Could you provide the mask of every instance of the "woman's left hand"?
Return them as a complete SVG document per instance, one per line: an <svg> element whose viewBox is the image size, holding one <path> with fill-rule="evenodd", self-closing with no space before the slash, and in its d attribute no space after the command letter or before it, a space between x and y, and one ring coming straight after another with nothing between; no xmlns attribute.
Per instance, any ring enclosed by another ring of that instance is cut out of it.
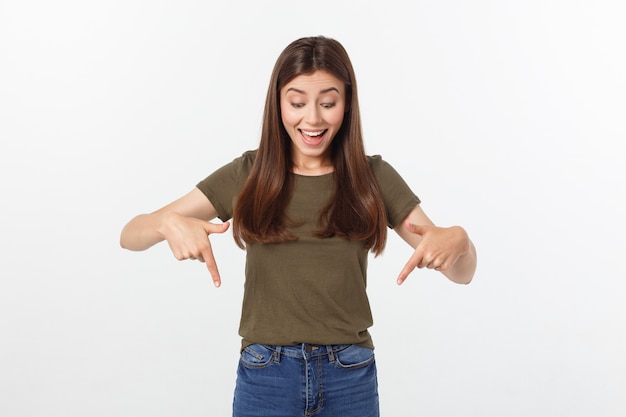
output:
<svg viewBox="0 0 626 417"><path fill-rule="evenodd" d="M462 227L456 226L445 228L428 225L416 225L411 223L407 220L405 224L407 230L412 233L420 237L419 242L416 246L413 254L398 276L397 281L401 285L411 272L416 268L423 268L432 269L443 272L450 270L456 264L459 259L470 251L471 243L466 231Z"/></svg>

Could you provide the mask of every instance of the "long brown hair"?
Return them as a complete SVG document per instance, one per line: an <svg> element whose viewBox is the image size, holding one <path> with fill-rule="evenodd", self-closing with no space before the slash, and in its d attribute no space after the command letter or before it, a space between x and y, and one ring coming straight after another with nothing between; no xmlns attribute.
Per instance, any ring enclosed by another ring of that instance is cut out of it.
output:
<svg viewBox="0 0 626 417"><path fill-rule="evenodd" d="M337 236L348 239L363 241L366 248L371 250L377 255L382 253L386 242L387 222L384 205L378 185L368 163L363 143L355 75L349 56L341 44L335 40L319 36L298 39L286 47L277 59L271 77L266 99L260 143L250 174L241 191L234 207L233 222L233 235L238 246L244 248L244 242L276 243L296 239L287 229L296 224L290 219L286 218L285 211L292 193L293 185L291 150L291 141L281 121L280 98L280 89L299 75L323 71L331 73L345 84L347 106L342 125L331 144L330 151L334 169L334 191L327 205L322 209L319 221L320 229L313 234L322 238Z"/></svg>

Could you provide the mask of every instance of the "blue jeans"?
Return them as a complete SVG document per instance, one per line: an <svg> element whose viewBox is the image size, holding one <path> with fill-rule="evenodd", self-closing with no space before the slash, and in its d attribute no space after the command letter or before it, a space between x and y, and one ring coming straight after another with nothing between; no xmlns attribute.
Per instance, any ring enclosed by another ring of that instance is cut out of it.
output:
<svg viewBox="0 0 626 417"><path fill-rule="evenodd" d="M244 349L239 362L233 406L233 417L298 417L302 416L331 417L379 417L379 408L375 359L371 349L354 345L333 345L329 346L304 344L295 346L273 346L254 344Z"/></svg>

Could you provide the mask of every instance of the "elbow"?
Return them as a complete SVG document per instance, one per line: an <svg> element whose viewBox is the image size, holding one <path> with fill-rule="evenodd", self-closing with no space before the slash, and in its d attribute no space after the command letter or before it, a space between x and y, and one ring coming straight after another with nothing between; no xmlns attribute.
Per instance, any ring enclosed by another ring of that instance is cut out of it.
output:
<svg viewBox="0 0 626 417"><path fill-rule="evenodd" d="M472 282L473 278L473 274L463 280L458 282L460 284L464 285L468 285Z"/></svg>
<svg viewBox="0 0 626 417"><path fill-rule="evenodd" d="M119 244L122 249L130 249L127 241L125 238L125 237L123 233L120 235Z"/></svg>
<svg viewBox="0 0 626 417"><path fill-rule="evenodd" d="M470 254L457 262L451 270L444 272L447 278L455 283L460 284L467 285L471 283L475 274L477 265L476 254L475 249L472 247Z"/></svg>
<svg viewBox="0 0 626 417"><path fill-rule="evenodd" d="M469 285L472 282L474 273L473 275L473 272L472 274L460 276L451 276L449 275L447 276L449 280L457 284L465 285Z"/></svg>
<svg viewBox="0 0 626 417"><path fill-rule="evenodd" d="M119 240L119 244L122 249L134 250L134 248L132 242L132 237L129 232L127 224L122 230L120 234Z"/></svg>

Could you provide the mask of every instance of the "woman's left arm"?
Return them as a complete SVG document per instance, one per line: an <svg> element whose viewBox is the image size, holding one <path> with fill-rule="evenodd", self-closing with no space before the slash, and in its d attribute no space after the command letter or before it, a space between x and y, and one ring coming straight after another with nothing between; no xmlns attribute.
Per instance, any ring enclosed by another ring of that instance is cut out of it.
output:
<svg viewBox="0 0 626 417"><path fill-rule="evenodd" d="M462 284L467 284L471 282L475 272L477 260L475 247L462 227L456 226L445 228L435 226L418 204L399 225L394 229L402 239L415 249L413 254L398 276L397 283L402 284L411 272L416 268L424 268L433 269L441 272L451 281Z"/></svg>

